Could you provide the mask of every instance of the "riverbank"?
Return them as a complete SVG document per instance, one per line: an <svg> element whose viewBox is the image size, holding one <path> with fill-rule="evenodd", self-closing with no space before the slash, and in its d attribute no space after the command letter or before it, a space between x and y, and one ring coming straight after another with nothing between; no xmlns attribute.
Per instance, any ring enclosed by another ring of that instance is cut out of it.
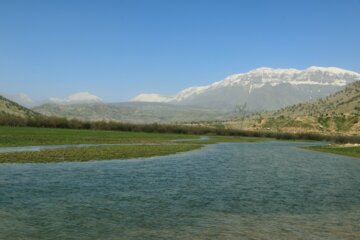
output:
<svg viewBox="0 0 360 240"><path fill-rule="evenodd" d="M308 147L306 149L323 152L335 154L348 156L360 158L360 145L356 144L349 144L339 145L333 144L335 145L318 146L314 146Z"/></svg>
<svg viewBox="0 0 360 240"><path fill-rule="evenodd" d="M37 151L7 152L0 153L0 163L42 163L61 162L76 161L80 162L84 161L97 160L126 159L133 158L148 157L165 155L194 150L203 146L199 144L172 144L170 145L161 144L157 145L144 145L110 146L84 147L72 147L60 149L49 149Z"/></svg>

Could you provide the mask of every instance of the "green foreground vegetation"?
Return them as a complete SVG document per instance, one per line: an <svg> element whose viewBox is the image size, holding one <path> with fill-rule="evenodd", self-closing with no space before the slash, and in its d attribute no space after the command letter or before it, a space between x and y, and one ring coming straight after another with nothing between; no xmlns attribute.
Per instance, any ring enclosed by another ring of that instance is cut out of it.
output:
<svg viewBox="0 0 360 240"><path fill-rule="evenodd" d="M138 145L116 146L83 147L73 147L61 149L52 149L37 151L11 152L5 153L0 153L0 163L43 163L54 162L77 161L103 160L120 159L124 159L146 157L165 155L193 150L201 147L203 145L197 144L175 144L169 145Z"/></svg>
<svg viewBox="0 0 360 240"><path fill-rule="evenodd" d="M305 149L313 150L317 151L330 153L348 156L360 158L360 146L353 146L335 145L329 145L325 146L316 146L308 147Z"/></svg>
<svg viewBox="0 0 360 240"><path fill-rule="evenodd" d="M40 128L14 127L0 127L0 147L28 146L49 145L78 144L136 144L134 145L122 145L102 146L80 147L72 147L60 149L48 149L37 151L5 152L0 154L0 163L38 163L53 162L76 161L124 159L165 155L192 150L200 148L206 144L210 144L222 142L248 142L263 141L263 138L225 136L210 136L208 140L196 140L200 137L196 135L180 134L133 132L113 131L87 130L62 129Z"/></svg>
<svg viewBox="0 0 360 240"><path fill-rule="evenodd" d="M70 144L112 144L135 143L157 143L180 139L196 139L200 137L195 135L177 134L147 133L143 132L110 131L98 130L61 129L51 128L40 128L18 127L0 127L0 146L4 147L19 146L55 145Z"/></svg>
<svg viewBox="0 0 360 240"><path fill-rule="evenodd" d="M131 132L125 131L95 130L73 129L46 128L16 127L0 127L0 147L32 146L51 145L86 144L135 144L133 145L90 146L86 147L71 147L59 149L46 149L38 151L30 151L6 152L0 153L0 163L36 163L53 162L76 161L123 159L165 155L197 149L207 144L212 144L222 142L254 142L270 140L272 138L228 136L209 135L208 139L199 139L200 135L165 133ZM344 155L355 157L360 157L360 146L346 147L342 145L332 145L328 146L321 146L309 147L307 149Z"/></svg>

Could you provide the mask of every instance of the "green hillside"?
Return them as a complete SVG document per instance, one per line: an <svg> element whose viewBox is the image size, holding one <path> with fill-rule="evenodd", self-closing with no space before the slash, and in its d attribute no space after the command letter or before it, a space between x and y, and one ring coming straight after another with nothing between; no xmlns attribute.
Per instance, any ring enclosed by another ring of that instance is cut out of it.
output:
<svg viewBox="0 0 360 240"><path fill-rule="evenodd" d="M241 122L237 120L229 122L226 125L232 128L244 128L254 130L279 131L288 132L311 132L334 133L343 133L351 135L359 135L360 131L360 81L350 84L344 89L319 100L293 105L279 110L275 112L260 113L254 114Z"/></svg>
<svg viewBox="0 0 360 240"><path fill-rule="evenodd" d="M360 82L356 82L349 85L344 89L329 96L316 101L312 102L303 103L287 107L278 111L273 114L273 116L290 116L294 117L299 116L327 116L345 115L349 116L354 115L360 115Z"/></svg>
<svg viewBox="0 0 360 240"><path fill-rule="evenodd" d="M20 105L1 96L0 97L0 116L1 118L12 117L29 118L39 116L39 114Z"/></svg>

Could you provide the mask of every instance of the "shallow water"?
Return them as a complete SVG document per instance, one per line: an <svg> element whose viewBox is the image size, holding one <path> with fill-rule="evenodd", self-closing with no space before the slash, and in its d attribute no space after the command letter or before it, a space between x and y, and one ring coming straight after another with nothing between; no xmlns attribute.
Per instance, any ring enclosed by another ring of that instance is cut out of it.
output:
<svg viewBox="0 0 360 240"><path fill-rule="evenodd" d="M30 151L38 151L50 149L61 149L75 147L84 147L103 146L123 145L134 145L132 144L65 144L61 145L47 145L29 146L9 147L0 147L0 153L3 152L11 152Z"/></svg>
<svg viewBox="0 0 360 240"><path fill-rule="evenodd" d="M255 143L220 144L208 146L203 149L171 156L131 160L98 161L83 163L31 164L0 164L0 239L360 239L360 159L309 151L296 147L312 143L266 142Z"/></svg>

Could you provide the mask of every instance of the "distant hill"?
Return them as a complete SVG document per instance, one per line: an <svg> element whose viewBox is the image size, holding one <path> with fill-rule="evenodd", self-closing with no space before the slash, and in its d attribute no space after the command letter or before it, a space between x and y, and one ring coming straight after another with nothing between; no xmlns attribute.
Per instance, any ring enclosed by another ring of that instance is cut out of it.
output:
<svg viewBox="0 0 360 240"><path fill-rule="evenodd" d="M6 117L8 116L26 118L36 117L40 115L39 114L18 104L2 96L0 96L0 117Z"/></svg>
<svg viewBox="0 0 360 240"><path fill-rule="evenodd" d="M240 123L247 128L255 130L261 129L266 130L271 130L293 132L307 132L305 131L332 133L341 132L356 135L360 135L360 81L347 85L346 88L319 100L298 104L284 108L275 112L261 113L255 114L248 118L244 122ZM228 124L228 125L236 128L240 126L239 121L234 121Z"/></svg>
<svg viewBox="0 0 360 240"><path fill-rule="evenodd" d="M136 123L170 123L181 122L198 121L219 120L223 120L227 118L229 114L221 112L198 107L173 105L164 103L143 103L132 102L128 103L102 103L80 104L46 104L33 108L33 110L48 116L56 116L70 118L74 118L82 120L89 120L93 121L102 120L107 120Z"/></svg>

